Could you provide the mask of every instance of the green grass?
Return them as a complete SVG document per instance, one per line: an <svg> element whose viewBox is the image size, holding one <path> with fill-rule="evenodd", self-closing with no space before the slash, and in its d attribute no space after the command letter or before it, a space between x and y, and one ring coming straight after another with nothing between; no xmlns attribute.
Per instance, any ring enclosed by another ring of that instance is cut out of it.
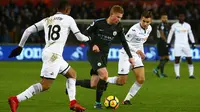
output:
<svg viewBox="0 0 200 112"><path fill-rule="evenodd" d="M152 73L152 69L158 64L155 62L145 62L146 80L143 86L138 93L132 100L133 105L129 106L120 105L118 109L114 112L175 112L200 112L200 82L199 71L200 65L198 62L194 63L195 69L195 74L197 79L193 80L188 78L188 68L186 63L181 62L181 79L176 81L173 67L174 67L172 62L168 63L166 67L166 74L170 77L166 78L158 78ZM40 81L40 77L39 76L41 68L42 62L0 62L0 112L9 112L9 106L7 102L7 98L12 95L17 95L23 91L31 85ZM69 112L68 105L69 103L68 96L65 95L65 79L63 76L59 75L52 86L50 90L43 93L37 95L28 100L23 102L19 104L18 112ZM99 111L106 112L112 112L113 110L106 109L102 110L96 110L92 107L95 101L95 91L79 87L77 87L77 98L79 102L87 108L87 112L95 112ZM111 95L115 95L119 98L120 102L124 99L129 89L135 80L135 78L130 71L128 82L123 86L118 86L109 84L109 86L107 90L104 94L102 101L106 96ZM72 67L77 70L78 79L90 78L89 73L90 67L88 62L69 62ZM109 62L108 67L109 75L113 76L117 74L117 62Z"/></svg>

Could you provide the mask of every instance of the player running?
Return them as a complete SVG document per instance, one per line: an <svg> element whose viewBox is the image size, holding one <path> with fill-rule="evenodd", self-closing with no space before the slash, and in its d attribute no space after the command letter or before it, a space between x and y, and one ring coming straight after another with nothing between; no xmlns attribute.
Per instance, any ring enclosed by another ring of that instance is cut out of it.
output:
<svg viewBox="0 0 200 112"><path fill-rule="evenodd" d="M9 100L10 107L12 112L16 112L18 107L19 102L21 102L30 98L34 95L47 90L49 89L53 82L56 78L59 72L59 74L61 74L67 78L66 85L67 90L69 95L70 103L69 108L74 111L80 112L85 110L87 109L83 107L75 100L76 90L75 84L76 82L76 71L62 58L63 49L67 40L70 30L73 32L79 41L87 41L90 39L84 35L80 33L79 29L78 29L74 19L70 16L67 15L71 12L71 8L68 3L67 1L61 1L57 9L58 12L54 15L46 18L42 20L27 28L24 32L18 47L13 50L12 51L9 57L9 58L14 57L20 54L22 50L24 45L30 34L37 32L41 30L44 30L45 34L45 40L46 44L43 50L42 57L43 64L42 67L41 71L41 75L40 75L42 79L40 83L37 83L32 85L23 92L16 96L9 97L8 102Z"/></svg>
<svg viewBox="0 0 200 112"><path fill-rule="evenodd" d="M103 94L103 91L105 91L107 82L106 82L108 77L107 64L107 58L109 50L110 47L112 42L115 38L120 40L123 46L125 51L123 52L127 53L127 61L133 65L134 61L130 52L129 47L126 41L124 34L124 30L120 22L124 12L122 7L118 5L115 5L111 8L110 13L110 17L106 18L99 19L95 21L88 27L86 31L86 35L90 36L91 40L89 44L89 47L87 52L88 60L92 67L90 74L91 76L91 80L77 80L77 85L88 88L96 88L96 102L94 106L94 108L101 109L102 107L101 102L101 98Z"/></svg>
<svg viewBox="0 0 200 112"><path fill-rule="evenodd" d="M131 104L130 100L134 97L141 87L145 79L145 75L144 66L142 60L146 59L145 58L144 50L143 45L147 40L149 35L152 30L152 28L150 25L152 21L152 12L148 11L144 11L141 16L140 22L132 26L127 33L125 37L128 42L128 44L130 48L131 53L135 60L134 62L135 62L134 66L131 65L128 60L128 56L124 50L123 47L119 52L118 73L118 76L113 77L109 77L107 81L112 84L123 85L126 83L130 69L132 69L136 77L136 81L135 82L130 89L126 97L122 103L126 105L131 105Z"/></svg>
<svg viewBox="0 0 200 112"><path fill-rule="evenodd" d="M176 79L180 79L180 60L181 56L185 56L188 64L189 74L189 78L191 79L195 79L195 77L193 73L194 71L194 67L192 63L192 56L189 43L188 40L188 34L192 45L193 50L195 47L195 42L194 37L192 32L191 27L188 23L184 21L185 17L185 13L181 11L178 15L178 19L179 21L173 24L171 28L170 32L168 36L167 43L168 47L170 47L170 44L173 33L175 33L175 37L174 48L175 61L174 68L176 76Z"/></svg>

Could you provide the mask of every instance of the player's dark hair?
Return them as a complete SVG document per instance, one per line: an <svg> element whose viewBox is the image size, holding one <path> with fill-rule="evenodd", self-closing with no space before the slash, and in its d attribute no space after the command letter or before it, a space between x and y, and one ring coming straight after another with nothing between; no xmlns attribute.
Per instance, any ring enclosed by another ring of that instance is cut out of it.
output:
<svg viewBox="0 0 200 112"><path fill-rule="evenodd" d="M110 11L110 15L112 13L119 13L124 14L124 11L123 7L122 7L118 5L114 5L114 7L113 5Z"/></svg>
<svg viewBox="0 0 200 112"><path fill-rule="evenodd" d="M69 6L70 6L68 2L68 0L60 0L59 4L57 8L59 11L63 11L64 10Z"/></svg>
<svg viewBox="0 0 200 112"><path fill-rule="evenodd" d="M185 15L186 15L186 12L183 10L179 10L178 12L178 16L182 14Z"/></svg>
<svg viewBox="0 0 200 112"><path fill-rule="evenodd" d="M153 16L151 11L144 11L141 16L147 18L152 18Z"/></svg>
<svg viewBox="0 0 200 112"><path fill-rule="evenodd" d="M160 19L162 16L168 16L166 12L162 12L160 15Z"/></svg>

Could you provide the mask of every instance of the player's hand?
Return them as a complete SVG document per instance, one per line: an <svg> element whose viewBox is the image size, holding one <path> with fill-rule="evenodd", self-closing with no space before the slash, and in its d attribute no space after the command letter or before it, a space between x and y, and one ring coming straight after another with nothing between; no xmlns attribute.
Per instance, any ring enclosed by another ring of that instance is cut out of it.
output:
<svg viewBox="0 0 200 112"><path fill-rule="evenodd" d="M137 50L136 54L137 52L138 56L139 54L141 58L143 61L145 59L145 55L141 50Z"/></svg>
<svg viewBox="0 0 200 112"><path fill-rule="evenodd" d="M134 68L135 61L134 58L129 58L129 62L130 62L133 68Z"/></svg>
<svg viewBox="0 0 200 112"><path fill-rule="evenodd" d="M21 51L22 51L22 47L18 46L17 48L13 49L8 57L9 58L15 57L19 55L20 55Z"/></svg>
<svg viewBox="0 0 200 112"><path fill-rule="evenodd" d="M192 49L195 49L196 47L195 43L192 43L191 46Z"/></svg>
<svg viewBox="0 0 200 112"><path fill-rule="evenodd" d="M96 45L94 45L92 49L94 52L100 52L99 47Z"/></svg>

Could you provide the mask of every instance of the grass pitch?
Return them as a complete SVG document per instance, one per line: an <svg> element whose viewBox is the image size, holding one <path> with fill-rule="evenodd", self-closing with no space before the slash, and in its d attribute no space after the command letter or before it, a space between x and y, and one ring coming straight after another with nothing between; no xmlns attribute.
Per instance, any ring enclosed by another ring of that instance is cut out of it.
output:
<svg viewBox="0 0 200 112"><path fill-rule="evenodd" d="M133 105L129 106L121 105L119 107L115 112L200 112L200 81L199 70L200 66L199 62L195 62L194 65L195 69L194 73L197 79L189 79L188 76L189 76L188 69L186 62L181 62L181 79L179 80L175 79L174 69L173 62L167 63L165 73L169 76L166 78L158 78L152 73L152 69L156 66L158 62L145 62L146 80L143 86L135 97L131 101ZM31 85L40 81L40 77L39 77L42 64L41 62L0 62L0 112L10 112L9 106L7 102L7 98L12 95L17 95L23 91ZM69 103L68 96L65 95L65 80L66 80L63 76L59 75L52 86L49 90L43 93L36 95L30 99L19 104L18 112L70 112L68 105ZM95 100L95 90L85 89L86 88L77 87L77 93L76 97L79 102L87 108L86 112L95 112L99 111L106 112L111 112L114 111L109 109L97 110L93 108ZM118 86L109 84L107 91L103 94L102 103L106 96L111 95L117 96L120 102L124 99L131 86L134 82L135 78L130 71L128 82L123 86ZM69 62L70 64L77 72L78 79L89 79L90 77L89 73L90 69L90 66L88 62ZM117 62L109 62L108 65L109 76L115 76L117 73Z"/></svg>

